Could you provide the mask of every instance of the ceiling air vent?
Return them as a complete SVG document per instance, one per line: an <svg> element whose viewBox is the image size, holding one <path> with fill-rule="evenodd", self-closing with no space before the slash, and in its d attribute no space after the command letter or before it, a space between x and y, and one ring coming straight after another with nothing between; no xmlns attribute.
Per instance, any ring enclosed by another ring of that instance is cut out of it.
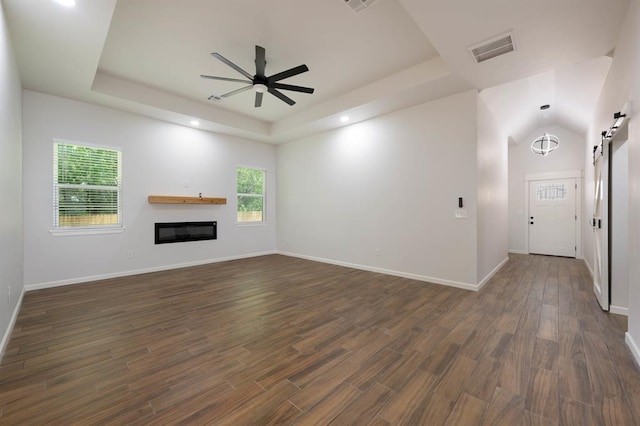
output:
<svg viewBox="0 0 640 426"><path fill-rule="evenodd" d="M468 49L473 56L476 62L480 63L493 58L515 51L515 45L512 33L507 33L491 39L469 48Z"/></svg>
<svg viewBox="0 0 640 426"><path fill-rule="evenodd" d="M374 0L344 0L345 3L351 7L354 11L359 12L360 12L365 9L373 3L376 1Z"/></svg>

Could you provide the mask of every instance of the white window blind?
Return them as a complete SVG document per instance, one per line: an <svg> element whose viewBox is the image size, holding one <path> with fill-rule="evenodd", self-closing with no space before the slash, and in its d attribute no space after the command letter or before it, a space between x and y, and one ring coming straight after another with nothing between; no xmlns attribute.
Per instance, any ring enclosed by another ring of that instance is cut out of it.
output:
<svg viewBox="0 0 640 426"><path fill-rule="evenodd" d="M66 142L56 141L54 145L53 160L53 215L54 229L89 229L122 228L122 154L120 150L80 145Z"/></svg>

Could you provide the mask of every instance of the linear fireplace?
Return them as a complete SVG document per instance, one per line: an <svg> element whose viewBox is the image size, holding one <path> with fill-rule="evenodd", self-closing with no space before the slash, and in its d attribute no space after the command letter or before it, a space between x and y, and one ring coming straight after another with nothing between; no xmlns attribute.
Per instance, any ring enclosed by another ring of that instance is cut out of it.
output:
<svg viewBox="0 0 640 426"><path fill-rule="evenodd" d="M159 244L194 241L217 239L217 221L201 221L199 222L183 222L161 223L155 223L155 244Z"/></svg>

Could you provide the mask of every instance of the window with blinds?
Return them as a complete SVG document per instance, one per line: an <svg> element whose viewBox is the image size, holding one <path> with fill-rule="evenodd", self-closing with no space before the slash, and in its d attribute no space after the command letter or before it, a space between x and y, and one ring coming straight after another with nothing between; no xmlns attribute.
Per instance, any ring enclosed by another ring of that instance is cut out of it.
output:
<svg viewBox="0 0 640 426"><path fill-rule="evenodd" d="M82 145L59 141L55 141L53 151L53 214L54 230L68 230L122 228L122 154L120 150Z"/></svg>
<svg viewBox="0 0 640 426"><path fill-rule="evenodd" d="M265 170L241 167L237 167L237 223L265 222L265 196L266 174Z"/></svg>

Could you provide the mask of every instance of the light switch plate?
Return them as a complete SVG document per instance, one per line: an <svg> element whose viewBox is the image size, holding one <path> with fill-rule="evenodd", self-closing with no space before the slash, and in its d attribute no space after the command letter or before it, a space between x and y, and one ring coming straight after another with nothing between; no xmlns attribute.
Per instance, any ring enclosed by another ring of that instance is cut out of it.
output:
<svg viewBox="0 0 640 426"><path fill-rule="evenodd" d="M454 217L458 219L466 219L467 217L467 211L464 209L456 209L454 212Z"/></svg>

